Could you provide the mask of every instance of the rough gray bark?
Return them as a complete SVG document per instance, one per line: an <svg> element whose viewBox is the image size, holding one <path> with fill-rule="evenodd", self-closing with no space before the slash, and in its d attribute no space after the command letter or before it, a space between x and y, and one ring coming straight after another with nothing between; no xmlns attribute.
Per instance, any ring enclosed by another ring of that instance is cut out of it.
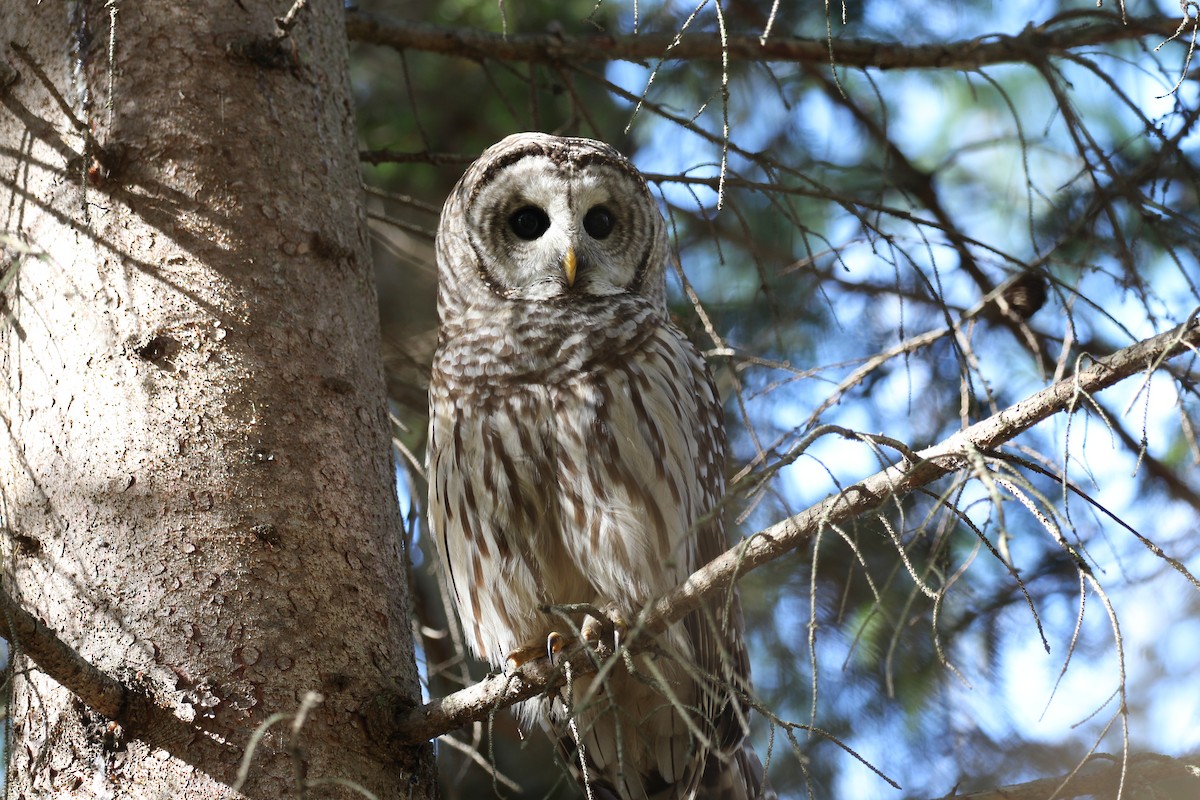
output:
<svg viewBox="0 0 1200 800"><path fill-rule="evenodd" d="M19 633L31 624L15 625L8 797L226 797L256 727L275 714L292 715L310 691L323 696L296 733L291 720L277 721L257 744L244 793L261 798L297 797L306 782L313 797L361 797L337 781L354 781L380 798L432 795L433 765L429 746L388 750L387 706L419 699L411 638L406 569L389 454L373 285L361 202L340 3L311 3L284 38L272 17L288 8L225 2L0 2L0 224L3 318L0 322L0 508L5 590L98 671L120 682L138 702L117 702L116 725L61 686L23 652Z"/></svg>

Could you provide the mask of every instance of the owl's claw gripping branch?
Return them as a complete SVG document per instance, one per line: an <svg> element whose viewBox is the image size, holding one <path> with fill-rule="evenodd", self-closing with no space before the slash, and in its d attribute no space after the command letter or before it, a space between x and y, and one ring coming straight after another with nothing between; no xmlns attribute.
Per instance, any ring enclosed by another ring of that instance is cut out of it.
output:
<svg viewBox="0 0 1200 800"><path fill-rule="evenodd" d="M606 657L616 652L628 627L625 616L615 604L609 603L602 607L587 603L540 606L539 611L559 616L574 627L573 616L584 615L583 621L575 629L577 635L568 635L553 630L548 633L544 641L536 641L517 648L506 655L505 665L507 674L511 674L527 663L543 657L553 664L556 656L580 642L586 643L602 657Z"/></svg>
<svg viewBox="0 0 1200 800"><path fill-rule="evenodd" d="M569 621L574 616L584 614L583 622L577 628L578 638L590 645L600 656L605 657L617 651L628 626L625 615L615 603L609 603L601 607L588 603L547 605L540 608L543 612L555 614ZM574 636L560 644L555 653L576 640Z"/></svg>
<svg viewBox="0 0 1200 800"><path fill-rule="evenodd" d="M543 642L536 642L522 646L510 652L506 657L506 673L510 674L529 662L544 657L553 664L556 655L566 650L578 641L578 637L565 635L555 631L550 631Z"/></svg>
<svg viewBox="0 0 1200 800"><path fill-rule="evenodd" d="M554 656L567 647L570 642L575 641L555 631L551 631L547 636L546 643L546 656L553 664Z"/></svg>
<svg viewBox="0 0 1200 800"><path fill-rule="evenodd" d="M552 632L545 641L540 641L521 646L507 654L505 661L505 674L512 674L527 663L544 657L551 658L557 650L552 651L550 647L550 638L561 635ZM566 645L559 645L559 651Z"/></svg>
<svg viewBox="0 0 1200 800"><path fill-rule="evenodd" d="M625 616L615 604L609 603L601 609L593 609L585 619L581 627L582 638L599 651L611 644L613 654L619 650L622 639L628 627Z"/></svg>

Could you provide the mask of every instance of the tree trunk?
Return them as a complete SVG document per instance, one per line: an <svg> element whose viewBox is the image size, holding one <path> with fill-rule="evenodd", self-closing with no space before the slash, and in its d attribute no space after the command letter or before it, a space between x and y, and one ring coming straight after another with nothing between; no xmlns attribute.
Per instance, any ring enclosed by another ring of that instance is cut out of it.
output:
<svg viewBox="0 0 1200 800"><path fill-rule="evenodd" d="M25 655L37 649L14 633L8 797L227 797L255 729L274 714L294 715L309 691L324 697L303 720L277 720L258 743L242 793L255 798L310 797L361 797L336 781L353 781L381 798L433 795L431 748L389 749L386 710L420 699L411 638L406 563L389 449L373 283L358 171L341 3L310 3L287 36L275 36L286 3L152 1L135 3L0 1L0 188L1 302L0 490L5 590L94 667L163 713L148 716L128 697L114 704L115 725L60 684L64 676Z"/></svg>

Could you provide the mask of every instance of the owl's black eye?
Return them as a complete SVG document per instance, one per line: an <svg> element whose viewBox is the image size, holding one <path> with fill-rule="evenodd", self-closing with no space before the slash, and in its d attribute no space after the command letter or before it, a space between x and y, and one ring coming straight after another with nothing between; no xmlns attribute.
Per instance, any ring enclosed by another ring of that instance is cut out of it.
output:
<svg viewBox="0 0 1200 800"><path fill-rule="evenodd" d="M524 240L531 241L539 238L550 228L550 221L548 215L541 209L534 206L524 206L513 213L508 219L509 227L516 236Z"/></svg>
<svg viewBox="0 0 1200 800"><path fill-rule="evenodd" d="M613 231L616 221L614 215L606 206L600 205L592 208L584 215L583 226L586 232L594 239L604 239Z"/></svg>

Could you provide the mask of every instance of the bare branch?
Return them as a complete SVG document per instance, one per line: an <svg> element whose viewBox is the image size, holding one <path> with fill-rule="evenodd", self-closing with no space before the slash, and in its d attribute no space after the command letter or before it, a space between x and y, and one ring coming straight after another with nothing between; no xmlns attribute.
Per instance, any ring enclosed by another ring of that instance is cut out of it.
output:
<svg viewBox="0 0 1200 800"><path fill-rule="evenodd" d="M764 41L758 34L729 35L724 43L720 37L703 33L676 39L676 34L642 34L635 36L593 35L578 37L555 33L510 35L392 20L358 11L347 16L347 33L352 40L403 50L415 50L467 57L543 63L593 63L613 60L644 61L665 57L680 60L721 60L726 53L730 60L749 61L800 62L827 66L831 57L843 67L976 69L987 65L1017 62L1035 62L1064 51L1148 36L1171 38L1180 27L1179 20L1165 15L1125 20L1103 11L1063 15L1037 26L1031 25L1015 36L996 35L942 44L909 45L861 39L792 38L773 36Z"/></svg>
<svg viewBox="0 0 1200 800"><path fill-rule="evenodd" d="M45 672L63 686L69 689L95 711L110 719L123 721L127 710L128 691L120 682L105 674L81 656L40 620L24 608L5 591L0 590L0 636L12 643L17 651L29 657Z"/></svg>
<svg viewBox="0 0 1200 800"><path fill-rule="evenodd" d="M889 499L902 496L969 463L969 452L991 450L1057 413L1078 409L1082 398L1109 387L1134 374L1162 367L1167 359L1200 347L1200 308L1185 323L1166 332L1131 345L981 421L962 430L942 442L918 452L794 516L776 523L743 541L691 575L673 591L641 611L636 628L655 633L700 607L703 601L749 572L803 545L822 528L845 521L881 506ZM563 672L542 659L527 663L511 675L494 675L477 684L407 712L397 721L396 730L400 742L413 743L429 739L507 706L563 684ZM570 656L572 670L576 675L595 670L592 653L576 650Z"/></svg>
<svg viewBox="0 0 1200 800"><path fill-rule="evenodd" d="M213 737L199 735L202 726L179 719L170 706L157 704L153 696L139 687L129 685L96 667L68 644L53 630L19 604L17 599L0 588L0 636L11 643L15 655L26 655L43 672L101 715L122 725L130 736L143 738L153 746L161 747L180 756L188 750L190 759L209 757L227 758L238 751L237 744L218 741Z"/></svg>

